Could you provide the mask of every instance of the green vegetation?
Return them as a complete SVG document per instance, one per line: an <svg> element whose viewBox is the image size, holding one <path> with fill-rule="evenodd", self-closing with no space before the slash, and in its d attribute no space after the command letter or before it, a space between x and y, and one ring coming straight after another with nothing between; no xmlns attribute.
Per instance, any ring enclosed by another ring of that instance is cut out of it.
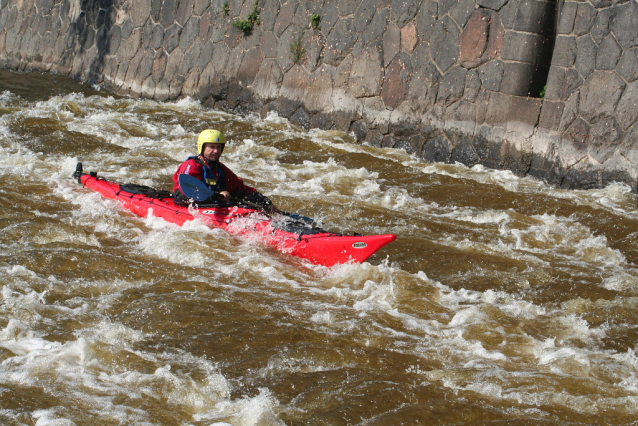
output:
<svg viewBox="0 0 638 426"><path fill-rule="evenodd" d="M257 0L256 0L253 9L247 17L246 19L238 19L233 22L233 26L238 30L243 32L245 34L250 34L255 24L259 25L260 23L258 4Z"/></svg>
<svg viewBox="0 0 638 426"><path fill-rule="evenodd" d="M321 19L321 17L317 14L312 14L310 17L310 21L311 27L317 29L321 29L320 25Z"/></svg>
<svg viewBox="0 0 638 426"><path fill-rule="evenodd" d="M546 91L547 86L545 85L541 91L540 90L539 98L542 99L544 98Z"/></svg>
<svg viewBox="0 0 638 426"><path fill-rule="evenodd" d="M222 8L222 11L224 15L228 16L230 11L230 7L229 6L228 1L224 1Z"/></svg>
<svg viewBox="0 0 638 426"><path fill-rule="evenodd" d="M303 39L305 31L302 31L298 37L291 42L290 47L290 57L293 63L297 64L301 63L305 56L305 50L303 47Z"/></svg>

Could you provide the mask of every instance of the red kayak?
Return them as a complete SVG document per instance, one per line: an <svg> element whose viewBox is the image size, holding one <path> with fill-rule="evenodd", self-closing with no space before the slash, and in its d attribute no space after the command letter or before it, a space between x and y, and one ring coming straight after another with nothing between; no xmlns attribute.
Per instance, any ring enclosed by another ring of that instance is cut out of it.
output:
<svg viewBox="0 0 638 426"><path fill-rule="evenodd" d="M335 234L283 215L270 216L260 210L241 204L217 204L188 206L175 203L171 194L165 191L158 191L149 187L131 184L121 185L97 176L94 172L88 174L82 173L80 163L74 177L83 185L107 198L118 200L126 209L139 216L146 217L151 211L153 216L181 226L188 221L200 218L210 227L221 228L232 234L244 236L255 236L262 242L281 252L305 259L315 264L331 267L336 264L351 263L361 263L385 245L396 240L396 236L392 234L363 236Z"/></svg>

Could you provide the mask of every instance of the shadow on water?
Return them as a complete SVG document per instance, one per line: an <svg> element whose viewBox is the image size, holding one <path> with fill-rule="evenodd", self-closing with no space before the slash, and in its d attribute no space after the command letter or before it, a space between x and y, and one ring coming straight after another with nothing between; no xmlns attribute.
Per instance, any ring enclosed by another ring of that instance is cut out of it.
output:
<svg viewBox="0 0 638 426"><path fill-rule="evenodd" d="M85 94L83 95L87 96L95 95L112 96L114 95L98 92L89 85L80 83L71 77L47 74L33 73L35 72L26 73L0 69L0 93L8 91L29 102L45 101L54 96L63 96L72 92ZM32 89L35 86L39 87L37 91Z"/></svg>

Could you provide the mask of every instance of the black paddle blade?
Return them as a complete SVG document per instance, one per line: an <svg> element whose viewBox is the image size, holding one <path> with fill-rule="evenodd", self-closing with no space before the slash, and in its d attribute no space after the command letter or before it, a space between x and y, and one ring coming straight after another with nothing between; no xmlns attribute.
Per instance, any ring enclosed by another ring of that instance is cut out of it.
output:
<svg viewBox="0 0 638 426"><path fill-rule="evenodd" d="M203 201L207 199L212 195L214 195L203 182L192 176L185 174L180 174L178 178L180 189L185 196L192 199L196 201Z"/></svg>

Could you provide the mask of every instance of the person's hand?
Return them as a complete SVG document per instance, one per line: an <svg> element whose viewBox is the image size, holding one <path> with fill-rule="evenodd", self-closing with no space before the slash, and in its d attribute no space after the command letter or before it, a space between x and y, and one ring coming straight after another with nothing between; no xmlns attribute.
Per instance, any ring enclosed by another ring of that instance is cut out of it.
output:
<svg viewBox="0 0 638 426"><path fill-rule="evenodd" d="M220 197L222 201L226 202L230 202L231 198L231 196L229 192L227 191L221 191L219 194Z"/></svg>
<svg viewBox="0 0 638 426"><path fill-rule="evenodd" d="M266 209L267 210L272 213L278 213L279 211L276 206L272 205L267 206Z"/></svg>

